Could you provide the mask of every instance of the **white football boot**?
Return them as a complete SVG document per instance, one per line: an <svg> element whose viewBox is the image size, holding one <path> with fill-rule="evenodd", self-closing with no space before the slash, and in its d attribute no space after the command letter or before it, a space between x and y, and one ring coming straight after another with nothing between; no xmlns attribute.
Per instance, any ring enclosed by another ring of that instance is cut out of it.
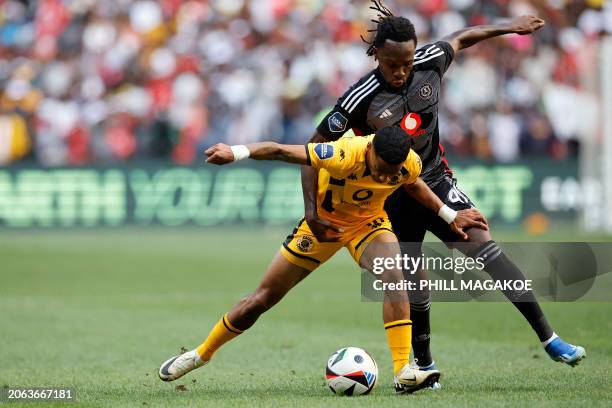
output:
<svg viewBox="0 0 612 408"><path fill-rule="evenodd" d="M440 375L439 371L435 369L424 371L413 368L407 363L394 378L395 388L397 394L412 393L424 388L432 387L433 384L438 382Z"/></svg>
<svg viewBox="0 0 612 408"><path fill-rule="evenodd" d="M173 357L165 361L161 366L159 370L159 376L162 381L173 381L183 376L191 371L208 363L208 361L203 361L198 354L195 349Z"/></svg>

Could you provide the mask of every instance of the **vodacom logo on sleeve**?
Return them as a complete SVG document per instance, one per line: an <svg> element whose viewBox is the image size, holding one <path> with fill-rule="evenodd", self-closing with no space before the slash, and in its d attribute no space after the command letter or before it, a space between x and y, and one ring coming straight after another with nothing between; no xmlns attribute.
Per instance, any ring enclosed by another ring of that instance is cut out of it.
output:
<svg viewBox="0 0 612 408"><path fill-rule="evenodd" d="M420 129L421 124L422 122L420 114L408 112L402 119L400 125L409 135L414 136L418 136L424 133L426 133L426 129Z"/></svg>

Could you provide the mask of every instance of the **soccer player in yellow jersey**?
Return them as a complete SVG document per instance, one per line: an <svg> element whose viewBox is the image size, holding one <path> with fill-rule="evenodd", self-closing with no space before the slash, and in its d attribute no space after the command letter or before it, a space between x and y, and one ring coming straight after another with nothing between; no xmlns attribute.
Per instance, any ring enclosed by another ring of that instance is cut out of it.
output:
<svg viewBox="0 0 612 408"><path fill-rule="evenodd" d="M465 237L463 229L476 226L487 228L481 215L473 209L456 212L445 206L420 178L421 162L418 155L410 149L411 141L400 127L386 127L369 137L343 138L331 143L313 143L306 145L285 145L269 142L235 146L219 144L207 149L208 162L221 165L248 157L257 160L276 160L312 166L320 170L317 205L326 210L330 220L341 228L341 237L335 242L318 242L303 219L284 243L268 268L257 289L234 305L232 309L219 320L203 343L195 349L169 359L160 366L159 375L163 381L173 381L192 370L209 362L213 355L222 345L250 328L261 315L282 299L288 291L341 248L346 247L359 265L371 271L374 257L394 257L402 252L383 207L386 197L403 185L413 197L445 219L456 233ZM388 342L394 365L394 380L397 393L410 393L429 386L440 377L438 370L422 371L409 366L411 328L410 312L407 291L388 291L384 292L383 317ZM392 268L384 271L380 277L384 283L399 283L403 278L403 270Z"/></svg>

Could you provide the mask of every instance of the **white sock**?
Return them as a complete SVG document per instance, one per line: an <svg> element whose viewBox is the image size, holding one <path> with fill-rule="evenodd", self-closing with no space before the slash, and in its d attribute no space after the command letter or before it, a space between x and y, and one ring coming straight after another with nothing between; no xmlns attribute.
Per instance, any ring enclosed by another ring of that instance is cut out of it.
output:
<svg viewBox="0 0 612 408"><path fill-rule="evenodd" d="M559 337L554 331L552 335L547 341L542 342L543 347L545 347L549 344L554 340Z"/></svg>

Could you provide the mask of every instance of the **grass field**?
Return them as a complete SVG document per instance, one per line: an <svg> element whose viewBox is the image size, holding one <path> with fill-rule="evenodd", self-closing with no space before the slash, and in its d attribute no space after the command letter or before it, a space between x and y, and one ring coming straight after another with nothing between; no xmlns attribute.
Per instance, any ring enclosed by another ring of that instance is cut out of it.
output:
<svg viewBox="0 0 612 408"><path fill-rule="evenodd" d="M142 407L199 406L403 406L612 406L612 303L545 303L543 307L556 330L568 340L586 346L589 358L575 369L548 360L532 331L510 304L434 304L433 313L433 353L443 373L441 392L423 391L410 396L395 396L392 387L391 362L382 327L380 304L360 302L359 271L344 251L301 284L282 302L259 321L254 328L221 350L211 364L174 383L161 383L156 374L159 364L182 346L193 347L201 341L218 318L240 297L254 288L268 262L287 230L283 229L174 230L160 229L126 229L118 230L1 232L0 242L0 386L57 386L74 387L80 406L137 406ZM323 377L326 359L333 351L348 344L366 348L377 360L380 370L379 384L371 395L357 398L335 397L325 385Z"/></svg>

